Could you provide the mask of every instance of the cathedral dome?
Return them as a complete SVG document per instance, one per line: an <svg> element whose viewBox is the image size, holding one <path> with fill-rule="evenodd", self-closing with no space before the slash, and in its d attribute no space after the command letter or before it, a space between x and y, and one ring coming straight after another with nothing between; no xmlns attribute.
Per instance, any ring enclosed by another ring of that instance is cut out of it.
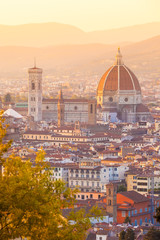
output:
<svg viewBox="0 0 160 240"><path fill-rule="evenodd" d="M121 52L120 54L120 49L119 48L116 56L116 60L115 64L106 71L100 80L99 85L98 83L97 93L101 93L101 94L107 91L124 91L124 90L128 91L133 90L131 91L141 92L141 90L139 82L137 78L131 70L123 64Z"/></svg>

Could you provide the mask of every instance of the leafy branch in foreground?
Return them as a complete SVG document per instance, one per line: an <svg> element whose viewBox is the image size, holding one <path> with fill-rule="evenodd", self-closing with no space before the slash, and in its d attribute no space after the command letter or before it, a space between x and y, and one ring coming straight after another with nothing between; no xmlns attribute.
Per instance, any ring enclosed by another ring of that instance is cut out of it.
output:
<svg viewBox="0 0 160 240"><path fill-rule="evenodd" d="M61 240L59 239L68 240L79 240L84 238L87 229L90 227L90 222L89 217L94 215L95 216L101 212L96 208L92 209L90 213L86 215L83 209L77 212L72 211L72 212L68 218L64 218L61 211L65 208L69 208L73 207L75 201L74 196L77 191L66 188L65 182L60 180L54 181L52 177L52 170L48 164L44 161L43 161L45 154L43 150L39 151L33 165L29 160L24 162L21 158L13 155L9 156L6 160L3 156L10 146L11 142L4 144L2 140L6 133L6 129L1 116L0 118L0 158L3 169L3 173L0 178L0 239L10 239L27 237L27 239L35 240L39 239Z"/></svg>

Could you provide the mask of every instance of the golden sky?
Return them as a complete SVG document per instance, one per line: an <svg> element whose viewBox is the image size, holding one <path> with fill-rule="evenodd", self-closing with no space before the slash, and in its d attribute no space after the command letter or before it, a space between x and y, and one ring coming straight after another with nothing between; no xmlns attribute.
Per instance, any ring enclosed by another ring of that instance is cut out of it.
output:
<svg viewBox="0 0 160 240"><path fill-rule="evenodd" d="M78 27L85 31L102 30L106 29L117 28L125 26L134 25L144 23L155 22L160 21L160 0L0 0L0 24L13 25L28 23L51 22L57 22L61 23L70 24Z"/></svg>

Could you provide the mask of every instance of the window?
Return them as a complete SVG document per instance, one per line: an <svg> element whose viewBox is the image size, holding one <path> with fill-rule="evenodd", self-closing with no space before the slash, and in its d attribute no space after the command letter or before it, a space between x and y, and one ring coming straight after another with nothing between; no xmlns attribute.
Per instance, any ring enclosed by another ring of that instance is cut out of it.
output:
<svg viewBox="0 0 160 240"><path fill-rule="evenodd" d="M124 211L122 211L122 217L126 217L126 212Z"/></svg>
<svg viewBox="0 0 160 240"><path fill-rule="evenodd" d="M140 210L140 213L142 213L142 207Z"/></svg>
<svg viewBox="0 0 160 240"><path fill-rule="evenodd" d="M36 83L32 82L32 90L35 90L35 84Z"/></svg>
<svg viewBox="0 0 160 240"><path fill-rule="evenodd" d="M109 97L109 102L113 102L113 98L111 97Z"/></svg>
<svg viewBox="0 0 160 240"><path fill-rule="evenodd" d="M147 206L145 209L145 212L147 212Z"/></svg>
<svg viewBox="0 0 160 240"><path fill-rule="evenodd" d="M106 172L106 169L104 169L104 172Z"/></svg>
<svg viewBox="0 0 160 240"><path fill-rule="evenodd" d="M135 214L137 214L137 210L135 210Z"/></svg>
<svg viewBox="0 0 160 240"><path fill-rule="evenodd" d="M91 104L90 107L90 112L92 115L93 111L93 104Z"/></svg>
<svg viewBox="0 0 160 240"><path fill-rule="evenodd" d="M102 237L99 237L99 240L102 240Z"/></svg>
<svg viewBox="0 0 160 240"><path fill-rule="evenodd" d="M130 217L130 211L128 211L128 217Z"/></svg>

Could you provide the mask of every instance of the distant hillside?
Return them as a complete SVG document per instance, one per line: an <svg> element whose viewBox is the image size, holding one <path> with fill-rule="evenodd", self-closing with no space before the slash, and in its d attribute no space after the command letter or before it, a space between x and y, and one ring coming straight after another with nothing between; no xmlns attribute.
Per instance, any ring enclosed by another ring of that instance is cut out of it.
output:
<svg viewBox="0 0 160 240"><path fill-rule="evenodd" d="M64 70L64 75L66 70L71 73L73 71L89 71L92 75L95 71L98 74L102 75L105 69L106 69L113 64L117 50L117 45L97 44L78 44L76 45L69 45L46 47L39 48L31 47L12 46L8 47L0 47L0 78L9 74L9 75L14 77L26 74L28 68L33 66L34 57L36 57L38 66L44 68L44 74L51 74L58 69ZM124 63L133 69L135 73L139 72L140 73L144 71L147 72L160 72L160 35L146 40L121 47L121 51L123 56Z"/></svg>
<svg viewBox="0 0 160 240"><path fill-rule="evenodd" d="M114 43L118 44L130 42L135 42L140 41L156 36L160 34L160 23L159 22L155 23L151 23L138 25L116 29L107 30L103 31L85 32L78 28L70 25L57 23L46 23L32 24L28 24L13 26L0 25L0 31L1 35L0 40L0 46L29 46L36 47L72 44L84 44L93 43L110 44L114 44Z"/></svg>

